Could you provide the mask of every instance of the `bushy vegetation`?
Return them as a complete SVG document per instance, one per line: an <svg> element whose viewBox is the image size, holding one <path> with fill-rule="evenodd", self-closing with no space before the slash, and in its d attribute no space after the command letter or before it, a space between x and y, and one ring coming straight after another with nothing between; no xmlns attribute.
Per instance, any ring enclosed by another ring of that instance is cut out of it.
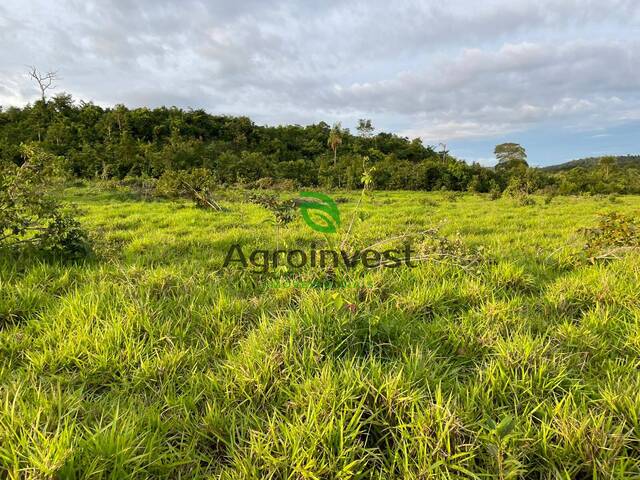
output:
<svg viewBox="0 0 640 480"><path fill-rule="evenodd" d="M612 212L601 216L598 226L585 229L586 243L584 248L591 260L600 259L604 259L617 258L616 255L622 254L631 249L635 250L640 249L640 222L635 215L622 214L617 212Z"/></svg>
<svg viewBox="0 0 640 480"><path fill-rule="evenodd" d="M158 179L168 172L207 169L219 185L283 184L358 189L362 184L364 157L374 169L373 180L377 190L440 190L490 192L495 196L506 188L515 177L534 176L536 189L551 188L563 194L596 193L640 193L640 174L633 168L617 169L615 165L590 168L581 167L557 173L528 168L524 147L509 142L495 148L500 164L494 169L466 163L419 141L383 132L376 133L370 120L362 120L355 134L337 124L332 127L323 122L303 127L298 125L271 127L255 125L249 118L210 115L202 110L183 110L175 108L129 109L121 105L109 109L85 102L75 103L70 95L62 94L21 108L0 109L0 160L17 164L23 162L19 144L37 141L46 152L66 158L69 171L78 178L122 179L128 178Z"/></svg>
<svg viewBox="0 0 640 480"><path fill-rule="evenodd" d="M14 253L26 251L44 253L60 258L81 258L89 252L87 236L70 210L62 205L52 196L51 191L60 180L64 173L63 159L49 154L36 145L21 145L21 152L23 160L20 166L13 163L0 162L0 250L8 250Z"/></svg>
<svg viewBox="0 0 640 480"><path fill-rule="evenodd" d="M63 200L77 202L88 230L100 232L106 248L100 261L82 265L0 256L0 477L23 478L637 478L640 474L640 334L640 255L632 248L607 261L588 262L583 255L584 242L605 237L627 243L640 198L630 196L613 204L607 197L560 197L548 204L533 193L534 205L520 206L508 194L500 198L459 193L380 192L365 196L341 191L341 217L354 219L348 245L358 249L386 239L402 243L410 237L423 260L414 268L333 270L279 268L262 275L220 266L231 244L242 243L247 249L321 246L332 239L310 230L297 215L285 225L271 221L274 213L246 199L244 191L224 190L225 212L198 209L191 199L152 201L90 186L68 189ZM293 191L275 199L280 203L298 196Z"/></svg>

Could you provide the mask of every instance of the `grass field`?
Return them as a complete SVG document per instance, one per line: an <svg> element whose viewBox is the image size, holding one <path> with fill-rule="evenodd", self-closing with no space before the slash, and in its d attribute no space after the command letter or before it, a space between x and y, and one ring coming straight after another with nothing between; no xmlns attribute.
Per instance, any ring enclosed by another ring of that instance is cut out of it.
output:
<svg viewBox="0 0 640 480"><path fill-rule="evenodd" d="M540 196L534 206L517 206L513 200L441 193L376 192L364 200L349 245L363 247L389 237L439 227L439 233L458 247L413 268L338 271L277 269L261 275L221 265L231 244L240 243L248 249L304 248L327 241L297 218L287 227L274 226L270 212L240 200L241 192L228 192L220 199L229 212L200 211L187 202L143 201L131 195L84 186L65 190L64 197L78 204L83 224L96 237L98 258L74 265L2 257L0 261L0 477L16 478L564 478L640 478L640 255L631 255L606 263L589 264L578 257L583 241L578 229L596 224L601 212L640 212L640 198L557 197L547 205ZM360 193L338 193L345 231ZM460 263L458 255L474 258Z"/></svg>

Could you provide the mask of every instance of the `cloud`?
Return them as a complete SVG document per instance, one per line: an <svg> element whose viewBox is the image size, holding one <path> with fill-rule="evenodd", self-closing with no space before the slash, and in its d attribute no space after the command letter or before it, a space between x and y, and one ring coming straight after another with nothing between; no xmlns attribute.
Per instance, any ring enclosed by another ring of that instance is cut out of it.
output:
<svg viewBox="0 0 640 480"><path fill-rule="evenodd" d="M465 49L453 58L441 59L430 68L419 72L403 72L392 78L372 83L356 83L346 87L339 86L334 89L334 102L365 109L373 104L379 112L404 113L420 126L407 129L408 133L429 137L447 139L494 135L523 129L541 122L564 120L576 127L584 127L596 122L613 122L635 118L640 110L640 78L633 73L640 70L639 42L595 41L572 41L562 44L505 44L496 50Z"/></svg>

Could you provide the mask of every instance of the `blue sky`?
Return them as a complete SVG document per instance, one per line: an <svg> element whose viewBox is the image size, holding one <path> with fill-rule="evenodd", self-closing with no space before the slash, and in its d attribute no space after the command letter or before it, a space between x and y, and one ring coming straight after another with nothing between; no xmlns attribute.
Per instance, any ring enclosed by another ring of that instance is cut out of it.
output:
<svg viewBox="0 0 640 480"><path fill-rule="evenodd" d="M76 98L107 105L123 103L132 107L170 105L205 109L213 113L248 115L259 124L337 122L353 129L358 118L371 118L378 129L421 138L428 144L446 143L454 156L492 165L494 145L507 140L525 145L532 165L546 165L591 155L640 153L640 3L636 0L490 0L408 1L354 0L347 2L228 0L58 0L5 0L0 6L0 105L22 105L37 98L37 91L25 76L26 64L59 71L58 91L68 91Z"/></svg>
<svg viewBox="0 0 640 480"><path fill-rule="evenodd" d="M485 165L495 165L495 158L491 155L496 144L511 141L525 145L529 159L529 163L533 166L541 166L557 164L570 160L594 156L640 154L640 121L634 121L595 130L573 131L544 125L516 133L481 139L466 139L456 140L447 145L450 150L457 153L462 158L472 158ZM488 152L488 158L477 157L478 152Z"/></svg>

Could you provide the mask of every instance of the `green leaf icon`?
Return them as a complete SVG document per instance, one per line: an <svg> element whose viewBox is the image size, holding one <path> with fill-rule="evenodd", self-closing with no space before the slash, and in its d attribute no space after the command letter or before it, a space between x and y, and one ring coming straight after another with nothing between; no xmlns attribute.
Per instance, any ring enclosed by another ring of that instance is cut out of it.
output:
<svg viewBox="0 0 640 480"><path fill-rule="evenodd" d="M301 192L300 196L304 198L315 199L311 201L306 201L300 204L301 213L304 221L311 228L316 231L323 233L336 233L337 228L340 224L340 214L336 203L328 196L324 194L315 192ZM311 215L312 210L315 214L313 219ZM321 220L320 224L315 220Z"/></svg>

